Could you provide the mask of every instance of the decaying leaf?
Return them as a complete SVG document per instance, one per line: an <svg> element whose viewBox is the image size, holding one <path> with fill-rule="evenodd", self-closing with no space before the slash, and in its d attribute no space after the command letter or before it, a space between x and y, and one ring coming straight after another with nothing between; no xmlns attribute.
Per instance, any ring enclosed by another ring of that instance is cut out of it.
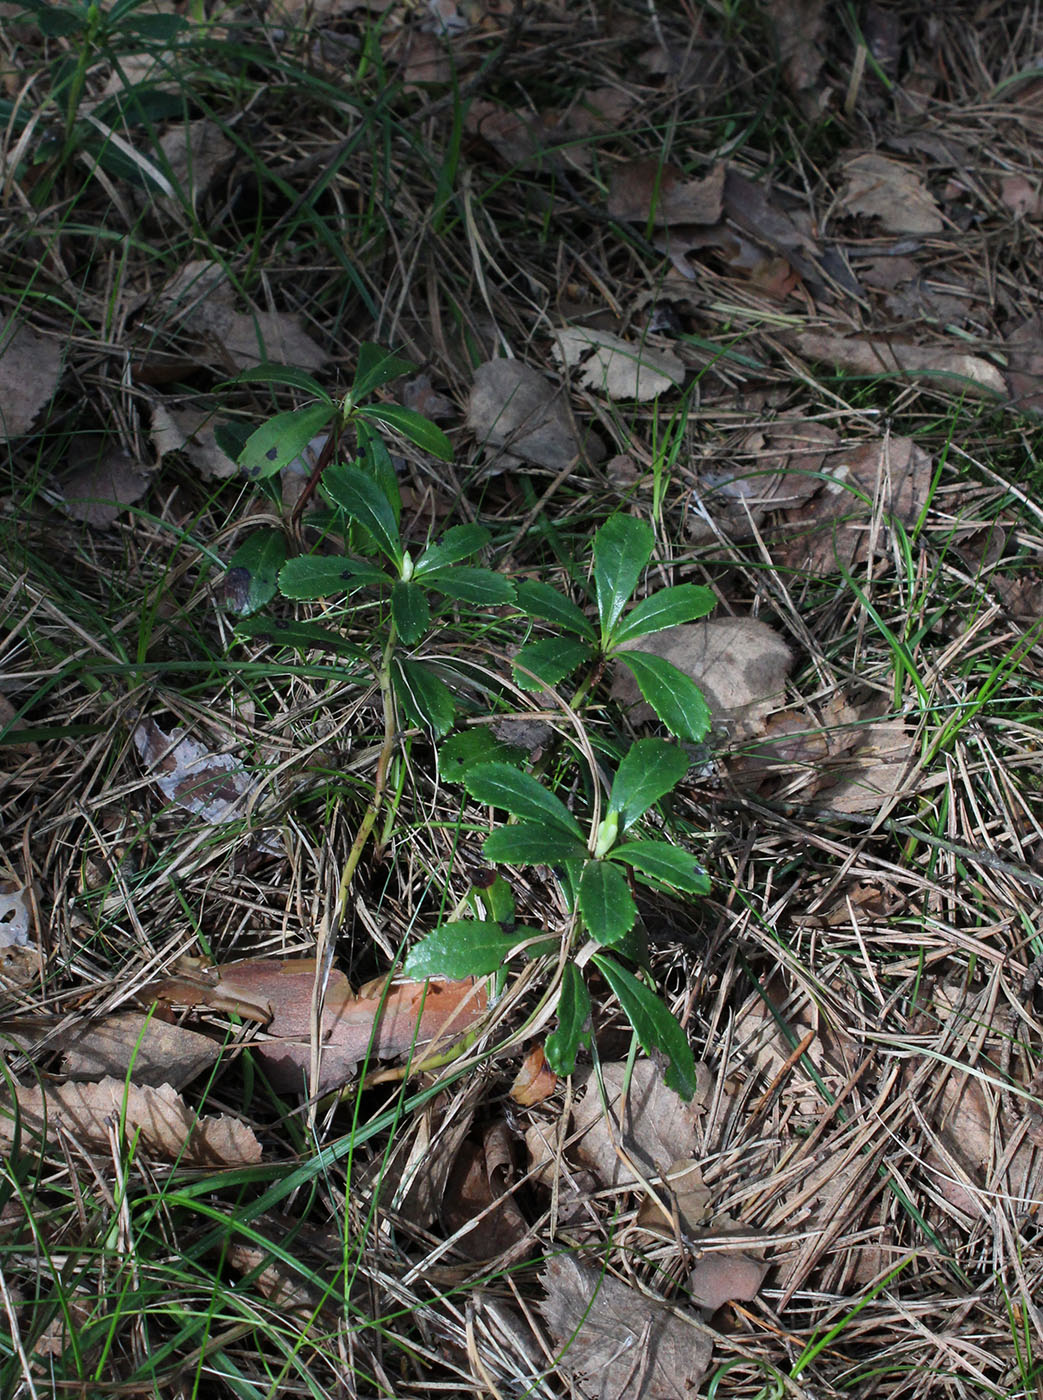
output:
<svg viewBox="0 0 1043 1400"><path fill-rule="evenodd" d="M504 1121L500 1119L487 1124L480 1141L469 1140L464 1143L450 1173L442 1203L443 1223L448 1233L453 1234L471 1224L458 1241L458 1248L474 1259L501 1258L527 1237L528 1229L515 1197L508 1189L514 1175L509 1132Z"/></svg>
<svg viewBox="0 0 1043 1400"><path fill-rule="evenodd" d="M676 1227L690 1237L711 1215L712 1193L705 1183L700 1163L690 1159L682 1159L672 1163L653 1180L656 1196L646 1195L638 1208L637 1225L652 1232L672 1237Z"/></svg>
<svg viewBox="0 0 1043 1400"><path fill-rule="evenodd" d="M188 204L195 210L218 174L235 157L236 149L217 124L205 117L174 126L161 138L160 145L167 160L179 199L162 198L162 207L166 213L175 216Z"/></svg>
<svg viewBox="0 0 1043 1400"><path fill-rule="evenodd" d="M35 330L12 317L0 326L0 440L8 440L28 433L37 416L55 393L61 371L62 347L59 339L41 336Z"/></svg>
<svg viewBox="0 0 1043 1400"><path fill-rule="evenodd" d="M623 221L647 224L650 218L655 225L715 224L721 216L725 168L720 162L704 179L687 179L678 167L652 159L641 159L621 166L613 175L607 205L608 214Z"/></svg>
<svg viewBox="0 0 1043 1400"><path fill-rule="evenodd" d="M200 1118L167 1083L159 1087L126 1086L122 1079L107 1077L96 1083L69 1083L49 1088L16 1086L16 1105L8 1100L0 1110L0 1140L9 1146L14 1140L17 1118L23 1131L51 1136L60 1128L95 1148L109 1149L113 1130L123 1122L126 1142L134 1142L149 1156L196 1166L233 1166L254 1164L261 1159L261 1144L247 1124L227 1115Z"/></svg>
<svg viewBox="0 0 1043 1400"><path fill-rule="evenodd" d="M713 1349L709 1335L685 1321L686 1311L656 1302L600 1270L565 1254L550 1258L540 1280L547 1294L540 1306L555 1344L563 1349L559 1363L568 1371L585 1379L585 1393L603 1400L692 1400L709 1365Z"/></svg>
<svg viewBox="0 0 1043 1400"><path fill-rule="evenodd" d="M649 400L674 387L683 387L686 369L674 353L644 344L628 342L610 332L580 327L565 327L555 332L553 353L556 360L569 366L580 366L579 378L583 385L612 399Z"/></svg>
<svg viewBox="0 0 1043 1400"><path fill-rule="evenodd" d="M243 815L245 800L257 787L257 780L241 761L228 754L213 754L178 727L167 735L152 719L142 719L133 732L135 746L165 798L214 825L237 819Z"/></svg>
<svg viewBox="0 0 1043 1400"><path fill-rule="evenodd" d="M59 1045L61 1052L61 1072L69 1079L94 1080L109 1076L124 1079L129 1069L132 1084L156 1086L168 1084L179 1090L211 1068L220 1056L221 1045L213 1039L180 1025L167 1023L156 1017L130 1011L115 1014L63 1033Z"/></svg>
<svg viewBox="0 0 1043 1400"><path fill-rule="evenodd" d="M25 946L29 943L32 920L31 906L28 889L11 881L0 881L0 949L4 948Z"/></svg>
<svg viewBox="0 0 1043 1400"><path fill-rule="evenodd" d="M703 693L715 720L727 728L730 736L736 740L760 733L767 715L783 702L786 679L794 661L787 643L764 621L748 618L720 618L674 627L624 645L624 649L644 650L664 658L690 676ZM642 724L653 717L651 708L641 701L636 683L622 664L615 664L611 695L630 709L631 720Z"/></svg>
<svg viewBox="0 0 1043 1400"><path fill-rule="evenodd" d="M148 489L149 479L138 464L120 449L104 452L100 458L83 462L62 482L61 491L64 509L69 516L96 528L108 528L114 524L125 507L140 499Z"/></svg>
<svg viewBox="0 0 1043 1400"><path fill-rule="evenodd" d="M813 798L814 805L826 810L848 814L879 811L888 798L893 798L901 791L910 774L911 763L917 752L914 734L902 718L880 720L860 728L858 746L840 770L840 782L826 787Z"/></svg>
<svg viewBox="0 0 1043 1400"><path fill-rule="evenodd" d="M557 1077L547 1062L542 1045L538 1044L529 1050L510 1090L510 1096L513 1101L524 1107L530 1107L547 1099L555 1092L558 1082Z"/></svg>
<svg viewBox="0 0 1043 1400"><path fill-rule="evenodd" d="M858 336L843 337L823 332L795 332L787 338L800 353L810 359L833 364L851 372L871 376L895 376L922 379L928 386L933 382L940 388L958 388L972 395L1006 397L1006 385L999 369L982 358L965 352L960 342L954 341L951 346L920 345L890 337L873 338Z"/></svg>
<svg viewBox="0 0 1043 1400"><path fill-rule="evenodd" d="M849 214L861 214L878 219L886 230L897 233L922 234L940 232L945 226L936 202L927 189L921 174L905 164L874 153L867 153L848 160L844 167L846 183L840 198L841 205Z"/></svg>
<svg viewBox="0 0 1043 1400"><path fill-rule="evenodd" d="M1006 343L1008 354L1008 375L1012 397L1017 408L1024 412L1040 413L1043 409L1043 317L1034 315L1017 325L1007 336Z"/></svg>
<svg viewBox="0 0 1043 1400"><path fill-rule="evenodd" d="M500 471L519 458L556 472L562 470L583 453L593 460L599 460L603 453L600 443L591 436L581 443L562 395L538 371L516 360L496 359L479 366L476 370L468 407L468 424L479 441L493 447L507 449L496 458Z"/></svg>
<svg viewBox="0 0 1043 1400"><path fill-rule="evenodd" d="M163 291L162 298L171 315L196 339L196 351L202 362L218 364L230 369L243 370L266 360L313 371L319 369L326 361L326 354L306 332L298 315L258 310L240 311L235 308L235 296L224 271L218 263L196 260L188 263L172 278Z"/></svg>
<svg viewBox="0 0 1043 1400"><path fill-rule="evenodd" d="M180 407L168 406L158 401L152 404L151 441L160 460L171 452L183 452L204 480L223 480L239 474L238 464L218 446L215 436L216 421L213 413L188 405Z"/></svg>
<svg viewBox="0 0 1043 1400"><path fill-rule="evenodd" d="M824 44L826 37L826 13L825 0L768 0L766 10L774 35L786 82L792 91L799 96L815 86L825 59Z"/></svg>
<svg viewBox="0 0 1043 1400"><path fill-rule="evenodd" d="M327 1093L351 1079L363 1060L395 1059L414 1052L418 1059L437 1048L447 1049L465 1034L486 1008L486 986L471 979L458 982L398 982L386 988L384 979L365 986L356 995L342 972L333 970L327 982L323 1003L321 1058L317 1092ZM311 1044L312 1009L316 991L315 959L256 958L212 966L202 965L149 985L142 994L174 1005L205 1006L230 1012L262 1024L267 1036L251 1043L274 1087L281 1092L307 1092L312 1055Z"/></svg>
<svg viewBox="0 0 1043 1400"><path fill-rule="evenodd" d="M690 1275L689 1288L693 1303L712 1313L729 1301L751 1301L757 1294L769 1267L766 1263L742 1252L731 1253L709 1252L701 1258Z"/></svg>

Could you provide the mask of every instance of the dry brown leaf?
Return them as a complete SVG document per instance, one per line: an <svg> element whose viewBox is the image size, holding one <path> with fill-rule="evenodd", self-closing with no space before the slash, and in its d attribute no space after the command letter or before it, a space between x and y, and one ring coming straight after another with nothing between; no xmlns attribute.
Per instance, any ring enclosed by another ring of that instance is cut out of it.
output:
<svg viewBox="0 0 1043 1400"><path fill-rule="evenodd" d="M876 339L858 336L844 337L821 332L796 332L787 338L798 352L810 359L833 364L851 372L873 376L895 375L922 379L928 384L934 383L941 387L957 387L973 395L1006 397L1006 384L998 368L980 357L966 353L957 342L945 347L919 345L889 337Z"/></svg>
<svg viewBox="0 0 1043 1400"><path fill-rule="evenodd" d="M839 203L849 214L877 218L888 232L915 234L928 234L942 231L944 224L937 203L927 189L921 174L905 164L874 153L866 153L847 161L844 168L846 182Z"/></svg>
<svg viewBox="0 0 1043 1400"><path fill-rule="evenodd" d="M1006 338L1006 346L1008 354L1008 375L1011 392L1015 406L1023 412L1043 412L1043 317L1033 315L1018 325Z"/></svg>
<svg viewBox="0 0 1043 1400"><path fill-rule="evenodd" d="M612 400L623 399L650 400L674 387L683 387L686 372L682 363L672 352L626 341L610 332L580 327L564 327L554 333L552 352L556 361L572 367L580 366L579 379L586 388L603 393Z"/></svg>
<svg viewBox="0 0 1043 1400"><path fill-rule="evenodd" d="M205 117L185 123L173 126L160 140L160 145L170 165L173 182L179 193L180 199L161 198L160 203L165 212L174 217L188 204L195 209L223 168L231 162L237 149L226 137L217 124Z"/></svg>
<svg viewBox="0 0 1043 1400"><path fill-rule="evenodd" d="M326 363L327 355L306 332L298 316L287 313L256 310L242 312L235 309L235 298L224 271L217 263L198 260L188 263L172 278L163 291L162 300L172 315L196 341L196 350L201 361L239 370L269 361L314 371Z"/></svg>
<svg viewBox="0 0 1043 1400"><path fill-rule="evenodd" d="M786 82L794 94L801 95L816 85L825 58L826 20L825 0L768 0L766 10L775 38Z"/></svg>
<svg viewBox="0 0 1043 1400"><path fill-rule="evenodd" d="M318 1092L325 1093L347 1082L364 1059L395 1059L416 1050L417 1060L434 1043L444 1050L465 1034L483 1012L486 1004L485 985L470 978L459 982L393 982L385 997L383 980L362 987L356 996L342 972L333 970L327 980L323 1005L322 1046ZM147 986L141 994L176 1005L208 1006L263 1023L268 1038L252 1042L274 1087L281 1092L306 1091L311 1061L312 1008L316 989L316 960L259 958L211 966L202 965Z"/></svg>
<svg viewBox="0 0 1043 1400"><path fill-rule="evenodd" d="M914 734L902 719L878 720L860 729L858 747L840 770L840 782L819 791L811 800L814 806L823 810L848 814L878 811L887 799L894 797L901 791L909 775L911 761L915 758L917 750Z"/></svg>
<svg viewBox="0 0 1043 1400"><path fill-rule="evenodd" d="M50 1088L16 1086L17 1110L23 1131L53 1134L59 1126L96 1148L109 1148L113 1127L123 1123L127 1143L134 1142L150 1156L196 1166L236 1166L253 1164L261 1160L261 1144L248 1125L227 1115L200 1118L167 1083L157 1088L126 1086L122 1079L107 1077L96 1083L70 1083ZM13 1143L16 1123L14 1106L7 1102L0 1117L0 1142Z"/></svg>
<svg viewBox="0 0 1043 1400"><path fill-rule="evenodd" d="M8 440L28 433L37 416L52 397L57 387L62 365L62 349L59 339L41 336L30 327L11 317L0 326L0 440Z"/></svg>
<svg viewBox="0 0 1043 1400"><path fill-rule="evenodd" d="M547 149L550 133L542 120L537 117L521 114L480 97L470 103L465 119L465 130L485 141L501 158L507 166L523 170L538 170L546 167L550 159Z"/></svg>
<svg viewBox="0 0 1043 1400"><path fill-rule="evenodd" d="M713 1252L706 1254L699 1260L690 1276L689 1287L692 1302L710 1312L715 1311L729 1301L751 1301L757 1294L769 1267L762 1261L740 1252L733 1254Z"/></svg>
<svg viewBox="0 0 1043 1400"><path fill-rule="evenodd" d="M890 548L889 522L896 519L909 528L920 518L930 491L933 469L930 456L909 438L893 437L865 442L854 449L832 453L823 464L828 477L815 496L796 511L785 513L776 533L771 537L774 562L788 569L821 574L867 562L873 543L879 552Z"/></svg>
<svg viewBox="0 0 1043 1400"><path fill-rule="evenodd" d="M586 1378L585 1392L602 1400L692 1400L712 1358L712 1342L704 1331L695 1329L684 1320L685 1312L652 1300L601 1271L565 1254L551 1258L540 1277L547 1296L540 1306L555 1344L564 1349L559 1363L568 1371Z"/></svg>
<svg viewBox="0 0 1043 1400"><path fill-rule="evenodd" d="M68 515L95 528L108 528L114 524L125 507L140 499L148 489L149 481L141 466L120 450L111 450L98 459L80 463L64 481L60 489L64 509Z"/></svg>
<svg viewBox="0 0 1043 1400"><path fill-rule="evenodd" d="M1018 218L1038 218L1043 209L1043 202L1038 180L1031 180L1019 174L1004 177L1001 181L1001 198L1005 206Z"/></svg>
<svg viewBox="0 0 1043 1400"><path fill-rule="evenodd" d="M654 1180L657 1200L647 1194L638 1208L637 1226L673 1238L675 1221L683 1233L690 1237L711 1217L712 1193L705 1183L700 1164L690 1159L682 1159L674 1162Z"/></svg>
<svg viewBox="0 0 1043 1400"><path fill-rule="evenodd" d="M558 1082L557 1077L547 1062L542 1045L536 1044L527 1054L510 1090L510 1096L513 1101L524 1107L529 1107L547 1100L556 1090Z"/></svg>
<svg viewBox="0 0 1043 1400"><path fill-rule="evenodd" d="M748 738L761 732L768 714L783 702L786 680L793 663L792 652L780 636L766 623L750 617L716 619L674 627L623 645L623 650L641 650L664 658L686 673L702 691L715 720L726 726L732 739ZM630 712L633 721L640 724L653 718L651 708L641 701L636 682L623 665L615 663L611 694L624 705L633 707Z"/></svg>
<svg viewBox="0 0 1043 1400"><path fill-rule="evenodd" d="M622 165L613 174L607 204L607 213L623 221L647 224L650 216L654 225L715 224L721 216L725 171L724 164L717 164L705 179L688 179L678 167L652 159L642 159Z"/></svg>
<svg viewBox="0 0 1043 1400"><path fill-rule="evenodd" d="M60 1068L66 1078L94 1080L109 1076L124 1078L129 1070L132 1084L157 1086L168 1084L179 1090L217 1063L221 1048L213 1039L185 1027L132 1011L118 1013L63 1033L59 1045L62 1054Z"/></svg>
<svg viewBox="0 0 1043 1400"><path fill-rule="evenodd" d="M556 472L562 470L584 452L592 460L599 460L603 452L594 438L581 444L562 395L536 370L516 360L495 359L476 368L466 419L479 442L508 451L507 461L500 457L501 470L513 458L520 458Z"/></svg>
<svg viewBox="0 0 1043 1400"><path fill-rule="evenodd" d="M163 795L169 801L215 825L242 817L246 799L255 791L258 781L241 761L228 754L214 754L177 727L168 735L151 719L140 720L132 734L135 746ZM264 847L277 854L281 848L269 842Z"/></svg>
<svg viewBox="0 0 1043 1400"><path fill-rule="evenodd" d="M442 1220L447 1232L453 1234L472 1223L457 1243L457 1247L472 1259L492 1259L514 1251L529 1232L514 1195L507 1192L514 1174L509 1131L504 1120L497 1120L487 1125L480 1142L468 1141L464 1143L450 1173L442 1203Z"/></svg>
<svg viewBox="0 0 1043 1400"><path fill-rule="evenodd" d="M160 460L170 452L183 452L204 480L225 480L239 473L238 464L218 446L215 435L216 419L213 412L186 405L182 407L168 406L158 401L152 404L151 442Z"/></svg>

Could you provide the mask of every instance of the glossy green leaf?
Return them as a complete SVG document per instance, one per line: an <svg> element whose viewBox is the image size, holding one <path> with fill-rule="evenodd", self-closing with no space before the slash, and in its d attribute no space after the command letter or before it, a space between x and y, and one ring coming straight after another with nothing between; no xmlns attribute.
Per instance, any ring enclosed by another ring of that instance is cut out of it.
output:
<svg viewBox="0 0 1043 1400"><path fill-rule="evenodd" d="M538 692L544 685L556 686L585 662L592 660L593 655L592 648L584 642L562 637L553 637L526 644L518 652L512 663L515 681L522 689Z"/></svg>
<svg viewBox="0 0 1043 1400"><path fill-rule="evenodd" d="M513 927L516 913L513 889L509 881L492 869L485 869L474 876L467 899L480 918L485 918L500 924Z"/></svg>
<svg viewBox="0 0 1043 1400"><path fill-rule="evenodd" d="M628 842L613 849L608 858L630 865L641 876L648 877L649 882L665 885L687 893L706 895L710 893L711 883L706 873L689 852L665 842L648 840Z"/></svg>
<svg viewBox="0 0 1043 1400"><path fill-rule="evenodd" d="M313 600L345 593L357 587L379 583L386 586L390 581L389 576L374 565L341 556L300 556L286 562L279 574L279 589L284 597L295 600Z"/></svg>
<svg viewBox="0 0 1043 1400"><path fill-rule="evenodd" d="M552 622L560 628L593 642L597 640L597 632L587 617L573 602L551 586L536 580L525 580L517 584L516 592L518 608L529 618Z"/></svg>
<svg viewBox="0 0 1043 1400"><path fill-rule="evenodd" d="M603 524L596 533L594 543L594 574L597 600L603 642L610 638L626 603L631 596L651 556L654 543L653 531L646 523L630 516L616 514Z"/></svg>
<svg viewBox="0 0 1043 1400"><path fill-rule="evenodd" d="M570 961L563 969L560 995L557 1007L558 1027L546 1038L544 1050L547 1061L554 1073L563 1076L571 1074L574 1070L578 1051L581 1045L589 1045L591 1037L591 1005L589 993L580 970Z"/></svg>
<svg viewBox="0 0 1043 1400"><path fill-rule="evenodd" d="M483 726L466 729L450 736L439 749L439 773L445 782L462 782L466 771L480 763L498 761L514 765L522 763L528 757L522 749L504 743L495 737L489 728Z"/></svg>
<svg viewBox="0 0 1043 1400"><path fill-rule="evenodd" d="M488 569L458 565L426 571L422 576L424 586L452 599L468 602L478 606L500 606L513 602L515 588L505 576Z"/></svg>
<svg viewBox="0 0 1043 1400"><path fill-rule="evenodd" d="M400 527L401 513L401 498L396 471L385 440L381 433L360 420L356 419L354 424L358 447L358 464L366 474L373 478L386 497L394 515L396 527Z"/></svg>
<svg viewBox="0 0 1043 1400"><path fill-rule="evenodd" d="M490 531L481 525L464 524L452 527L446 531L441 540L428 546L415 563L414 577L418 578L430 571L447 567L472 556L485 547L490 538Z"/></svg>
<svg viewBox="0 0 1043 1400"><path fill-rule="evenodd" d="M634 676L642 695L669 730L680 738L695 742L704 738L711 724L711 714L702 693L690 678L665 659L640 651L622 651L614 659L628 668Z"/></svg>
<svg viewBox="0 0 1043 1400"><path fill-rule="evenodd" d="M549 822L559 829L582 839L582 832L578 823L562 802L531 775L504 764L494 762L475 766L464 774L464 785L469 794L478 801L507 811L520 820L527 820L539 823Z"/></svg>
<svg viewBox="0 0 1043 1400"><path fill-rule="evenodd" d="M500 863L519 865L556 864L566 860L586 858L587 850L582 840L554 826L530 821L524 821L517 824L498 827L486 840L482 849L485 859Z"/></svg>
<svg viewBox="0 0 1043 1400"><path fill-rule="evenodd" d="M269 419L251 434L238 457L238 463L244 475L251 480L263 480L275 474L301 454L312 439L330 423L335 413L333 403L319 403L301 409L278 414Z"/></svg>
<svg viewBox="0 0 1043 1400"><path fill-rule="evenodd" d="M415 645L430 629L431 621L430 605L423 589L413 582L398 581L393 584L391 599L392 617L400 639L407 646Z"/></svg>
<svg viewBox="0 0 1043 1400"><path fill-rule="evenodd" d="M636 907L625 876L618 866L601 860L591 860L585 868L580 881L578 899L580 911L592 937L601 944L614 944L631 929L636 919Z"/></svg>
<svg viewBox="0 0 1043 1400"><path fill-rule="evenodd" d="M623 831L630 826L650 807L679 783L690 767L688 756L677 746L656 738L646 738L634 742L619 764L608 801L609 812L618 812Z"/></svg>
<svg viewBox="0 0 1043 1400"><path fill-rule="evenodd" d="M505 933L498 922L450 921L439 926L416 944L406 959L403 971L406 976L415 980L437 977L455 979L484 976L499 969L510 950L525 938L525 931Z"/></svg>
<svg viewBox="0 0 1043 1400"><path fill-rule="evenodd" d="M422 662L396 658L393 664L392 681L396 697L408 721L431 731L437 736L447 733L455 720L455 703L451 690Z"/></svg>
<svg viewBox="0 0 1043 1400"><path fill-rule="evenodd" d="M596 953L591 957L616 996L646 1055L657 1060L664 1056L669 1063L664 1075L664 1082L687 1102L693 1098L698 1088L694 1058L683 1029L656 993L624 969L610 956Z"/></svg>
<svg viewBox="0 0 1043 1400"><path fill-rule="evenodd" d="M612 645L705 617L715 607L717 600L711 589L702 586L686 584L662 589L638 604L622 617L612 632Z"/></svg>
<svg viewBox="0 0 1043 1400"><path fill-rule="evenodd" d="M270 618L255 617L238 620L236 624L236 635L260 641L275 646L292 648L299 651L326 650L360 661L368 661L369 653L356 645L347 641L342 634L317 624L299 622L274 625Z"/></svg>
<svg viewBox="0 0 1043 1400"><path fill-rule="evenodd" d="M453 455L452 444L443 431L422 415L413 410L397 404L370 404L356 412L358 417L388 425L423 451L445 462L451 461Z"/></svg>
<svg viewBox="0 0 1043 1400"><path fill-rule="evenodd" d="M360 346L351 394L352 401L357 404L379 387L414 370L416 366L406 359L399 357L373 342L365 342Z"/></svg>
<svg viewBox="0 0 1043 1400"><path fill-rule="evenodd" d="M225 388L243 384L260 383L292 387L317 399L332 407L333 399L318 381L304 371L292 366L271 362L264 362L243 371L233 379L217 387Z"/></svg>
<svg viewBox="0 0 1043 1400"><path fill-rule="evenodd" d="M345 511L350 518L360 524L371 534L379 549L400 569L403 555L393 503L377 481L357 467L337 462L327 470L323 477L323 487L330 499Z"/></svg>
<svg viewBox="0 0 1043 1400"><path fill-rule="evenodd" d="M225 598L234 611L244 616L252 614L269 602L277 593L279 571L286 559L287 547L285 534L279 529L262 529L255 532L239 546L228 561L224 584Z"/></svg>

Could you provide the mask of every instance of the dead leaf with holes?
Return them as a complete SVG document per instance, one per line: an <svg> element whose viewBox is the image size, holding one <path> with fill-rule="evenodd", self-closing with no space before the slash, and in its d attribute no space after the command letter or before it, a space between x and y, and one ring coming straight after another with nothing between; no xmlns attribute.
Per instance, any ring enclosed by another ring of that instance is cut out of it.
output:
<svg viewBox="0 0 1043 1400"><path fill-rule="evenodd" d="M584 1381L584 1393L602 1400L693 1400L712 1358L713 1344L707 1332L688 1323L688 1311L655 1301L604 1272L563 1253L550 1259L539 1277L547 1297L539 1304L555 1346L560 1348L559 1366Z"/></svg>
<svg viewBox="0 0 1043 1400"><path fill-rule="evenodd" d="M851 215L861 215L878 220L885 231L903 234L927 234L939 232L944 228L944 222L935 199L929 192L920 172L901 162L871 152L849 159L844 166L845 184L839 199L840 207Z"/></svg>
<svg viewBox="0 0 1043 1400"><path fill-rule="evenodd" d="M94 528L103 529L113 526L126 508L140 499L148 489L149 477L139 464L123 451L117 449L106 451L96 458L81 460L63 480L59 488L61 503L67 515Z"/></svg>
<svg viewBox="0 0 1043 1400"><path fill-rule="evenodd" d="M702 692L714 718L735 741L760 733L769 714L782 704L793 657L788 645L766 622L749 618L720 618L674 627L623 645L622 650L638 650L664 658L691 677ZM614 664L611 695L627 708L633 723L646 723L654 717L650 707L642 701L636 682L624 665Z"/></svg>
<svg viewBox="0 0 1043 1400"><path fill-rule="evenodd" d="M24 435L30 431L37 417L56 392L62 366L62 343L56 338L42 336L29 326L11 316L0 327L0 440L8 440Z"/></svg>
<svg viewBox="0 0 1043 1400"><path fill-rule="evenodd" d="M217 365L231 372L246 369L263 362L274 362L315 372L327 361L327 354L304 329L300 316L290 313L257 309L237 310L235 295L223 268L215 262L191 260L169 280L159 300L173 322L179 325L194 343L195 354L200 363Z"/></svg>
<svg viewBox="0 0 1043 1400"><path fill-rule="evenodd" d="M604 454L600 442L591 436L580 439L564 398L541 373L517 360L495 359L476 368L466 421L480 443L497 450L492 470L500 472L523 460L556 472L564 470L571 462L584 455L590 460L599 460Z"/></svg>
<svg viewBox="0 0 1043 1400"><path fill-rule="evenodd" d="M322 1016L320 1069L316 1092L327 1093L351 1080L360 1062L411 1056L417 1061L462 1039L486 1009L486 984L474 980L386 983L386 978L362 987L356 995L342 972L334 969L326 982ZM252 1042L252 1050L263 1061L266 1074L278 1092L307 1092L312 1060L312 1011L316 993L316 960L257 958L216 965L194 964L186 959L186 970L146 986L140 995L178 1006L206 1006L261 1023L265 1036Z"/></svg>
<svg viewBox="0 0 1043 1400"><path fill-rule="evenodd" d="M650 400L673 388L684 386L686 370L678 357L669 351L638 342L628 342L608 331L572 326L555 330L552 351L556 362L578 369L578 378L582 385L613 400Z"/></svg>
<svg viewBox="0 0 1043 1400"><path fill-rule="evenodd" d="M261 1143L248 1125L228 1115L202 1117L185 1103L169 1083L156 1088L126 1085L123 1079L108 1077L94 1083L71 1083L45 1088L15 1085L15 1103L8 1096L0 1105L0 1140L10 1147L20 1127L23 1136L27 1132L52 1140L60 1130L98 1150L110 1149L113 1134L123 1131L124 1141L150 1157L195 1166L238 1166L259 1163L262 1154Z"/></svg>
<svg viewBox="0 0 1043 1400"><path fill-rule="evenodd" d="M0 948L23 947L29 944L32 925L32 910L29 887L18 885L15 881L5 880L0 882Z"/></svg>

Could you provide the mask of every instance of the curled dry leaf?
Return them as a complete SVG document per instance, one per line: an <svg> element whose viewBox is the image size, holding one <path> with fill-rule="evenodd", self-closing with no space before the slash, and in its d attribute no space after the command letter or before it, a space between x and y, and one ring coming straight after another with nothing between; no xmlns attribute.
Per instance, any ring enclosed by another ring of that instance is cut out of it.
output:
<svg viewBox="0 0 1043 1400"><path fill-rule="evenodd" d="M527 1054L510 1090L510 1097L516 1103L524 1107L530 1107L546 1100L556 1091L558 1082L557 1077L547 1062L542 1045L538 1044L531 1048Z"/></svg>
<svg viewBox="0 0 1043 1400"><path fill-rule="evenodd" d="M847 161L844 167L846 183L840 197L840 205L850 214L859 214L878 219L887 231L896 233L925 234L940 232L945 226L936 202L927 189L921 174L907 165L874 153L866 153Z"/></svg>
<svg viewBox="0 0 1043 1400"><path fill-rule="evenodd" d="M95 528L107 528L113 525L126 507L141 498L148 488L149 478L140 465L122 451L112 450L97 459L80 463L59 487L63 505L68 515Z"/></svg>
<svg viewBox="0 0 1043 1400"><path fill-rule="evenodd" d="M514 1251L527 1236L528 1229L514 1195L508 1190L514 1174L509 1132L503 1119L487 1124L480 1141L467 1140L463 1145L450 1172L442 1204L443 1225L450 1234L465 1228L457 1246L472 1259L493 1259Z"/></svg>
<svg viewBox="0 0 1043 1400"><path fill-rule="evenodd" d="M28 433L38 414L50 400L56 390L61 370L62 350L59 340L42 336L30 327L12 317L0 326L0 440L8 440Z"/></svg>
<svg viewBox="0 0 1043 1400"><path fill-rule="evenodd" d="M599 460L603 453L600 443L592 437L581 443L562 395L536 370L516 360L497 359L487 362L476 369L468 406L467 423L481 443L506 450L507 456L499 461L500 471L519 458L556 472L562 470L583 453L593 460Z"/></svg>
<svg viewBox="0 0 1043 1400"><path fill-rule="evenodd" d="M686 369L675 354L643 344L628 342L610 332L580 327L566 327L556 331L552 351L557 362L579 368L580 382L589 389L603 393L611 399L649 400L674 387L683 387Z"/></svg>
<svg viewBox="0 0 1043 1400"><path fill-rule="evenodd" d="M299 317L293 314L252 309L243 313L236 309L234 295L223 270L217 263L198 260L187 263L169 282L162 293L162 301L170 313L196 341L196 351L200 361L240 370L268 361L315 371L325 363L327 355L304 329Z"/></svg>
<svg viewBox="0 0 1043 1400"><path fill-rule="evenodd" d="M0 1141L12 1144L18 1119L23 1131L52 1136L59 1127L95 1148L108 1149L114 1125L124 1124L126 1142L134 1142L150 1156L196 1166L234 1166L254 1164L261 1159L261 1144L247 1124L227 1115L200 1118L167 1083L159 1087L126 1086L122 1079L107 1077L95 1083L70 1083L50 1088L16 1086L16 1105L6 1101L0 1113Z"/></svg>
<svg viewBox="0 0 1043 1400"><path fill-rule="evenodd" d="M486 1008L486 987L472 979L456 982L393 982L386 992L384 979L361 988L357 996L341 971L333 970L326 985L323 1006L319 1093L329 1092L352 1078L359 1063L367 1059L393 1059L415 1052L415 1058L447 1048L466 1034ZM266 1038L252 1043L274 1087L281 1092L306 1092L311 1062L312 1005L316 994L316 960L259 958L211 966L201 965L147 986L142 994L175 1005L206 1006L258 1021L265 1027Z"/></svg>
<svg viewBox="0 0 1043 1400"><path fill-rule="evenodd" d="M540 1306L553 1340L562 1350L559 1364L571 1373L586 1378L585 1392L602 1400L692 1400L710 1363L713 1349L708 1333L685 1322L686 1312L655 1301L601 1271L566 1254L550 1258L540 1278L547 1295Z"/></svg>
<svg viewBox="0 0 1043 1400"><path fill-rule="evenodd" d="M733 740L760 734L767 716L782 703L786 680L793 663L792 652L780 636L767 623L749 617L714 619L670 628L626 644L622 648L650 652L667 660L687 674L702 691L715 720L726 727ZM650 707L641 701L637 685L626 668L617 662L613 669L612 696L631 708L630 715L634 722L643 723L654 718Z"/></svg>

